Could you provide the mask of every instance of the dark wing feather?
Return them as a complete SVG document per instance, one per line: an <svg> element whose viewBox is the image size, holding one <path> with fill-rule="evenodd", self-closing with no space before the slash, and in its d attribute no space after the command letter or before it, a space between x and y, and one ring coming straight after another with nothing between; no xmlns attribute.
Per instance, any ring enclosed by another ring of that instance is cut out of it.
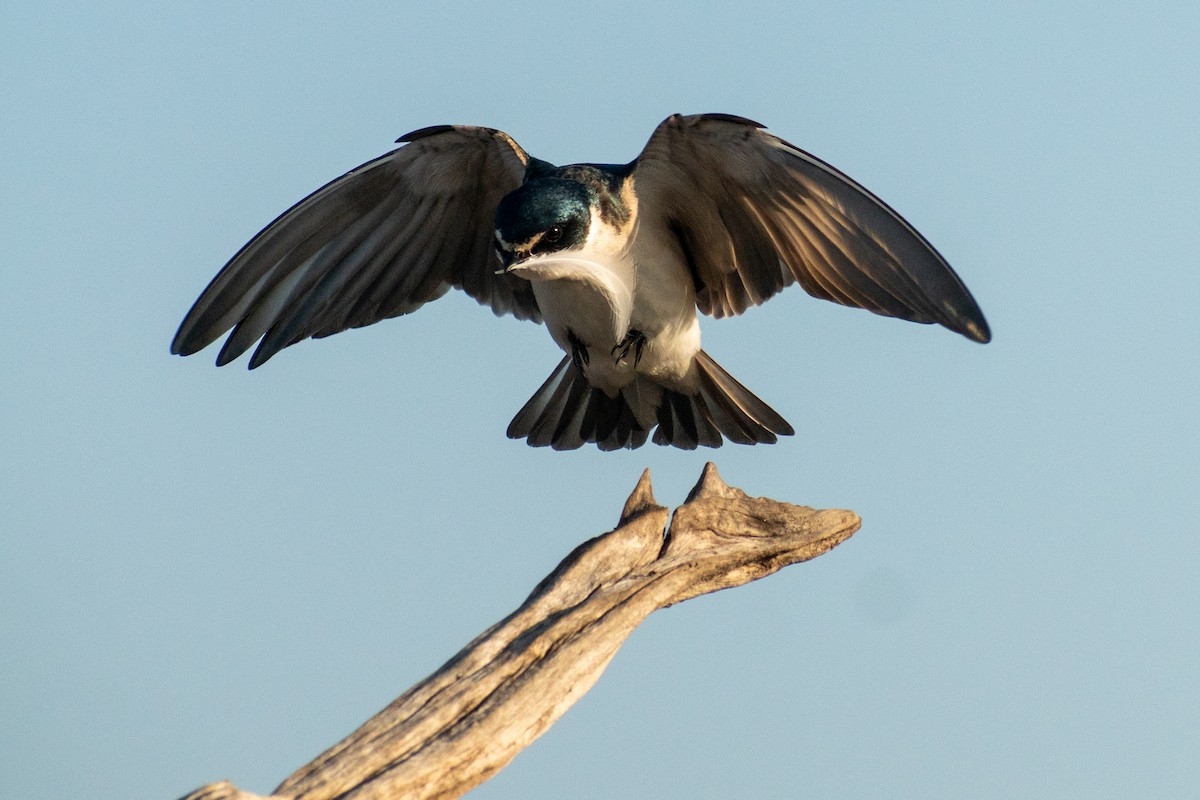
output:
<svg viewBox="0 0 1200 800"><path fill-rule="evenodd" d="M493 251L493 211L503 196L521 185L530 157L506 134L491 129L465 126L436 126L400 137L406 145L355 169L304 198L261 231L231 259L202 294L184 320L172 344L172 353L188 355L199 351L232 329L216 363L224 365L262 339L249 365L254 368L285 347L310 337L321 337L411 312L455 286L500 314L541 321L529 282L496 273Z"/></svg>
<svg viewBox="0 0 1200 800"><path fill-rule="evenodd" d="M946 261L921 234L878 197L827 163L762 130L759 124L726 114L674 116L660 124L633 166L634 188L638 198L640 224L659 234L676 236L696 280L698 309L717 317L739 314L796 281L815 297L921 323L939 323L978 342L990 341L989 328L975 300Z"/></svg>

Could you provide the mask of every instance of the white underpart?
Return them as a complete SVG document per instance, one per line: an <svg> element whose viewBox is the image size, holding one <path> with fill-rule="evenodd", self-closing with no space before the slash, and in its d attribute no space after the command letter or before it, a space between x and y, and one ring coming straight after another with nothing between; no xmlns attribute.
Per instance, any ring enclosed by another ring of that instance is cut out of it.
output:
<svg viewBox="0 0 1200 800"><path fill-rule="evenodd" d="M510 272L531 281L533 292L551 335L564 352L571 354L568 330L589 347L585 373L589 383L612 396L642 375L673 389L695 392L697 388L693 360L701 345L692 281L674 241L638 241L636 236L627 236L598 218L593 218L587 241L579 248L532 257L511 267ZM620 362L612 351L632 328L648 337L635 369L636 346ZM633 248L624 246L633 240Z"/></svg>
<svg viewBox="0 0 1200 800"><path fill-rule="evenodd" d="M633 243L628 258L636 264L635 274L634 307L631 317L631 326L643 332L649 340L638 371L654 378L668 387L692 393L699 389L693 359L702 346L693 281L677 241L669 234L660 240L646 236L644 228L641 236L637 230L630 239Z"/></svg>
<svg viewBox="0 0 1200 800"><path fill-rule="evenodd" d="M631 360L618 366L609 354L612 347L623 338L629 329L633 302L633 273L628 262L579 250L571 250L534 256L510 268L512 273L531 281L533 291L551 336L564 352L571 354L570 332L588 347L589 361L585 369L589 382L611 395L634 379Z"/></svg>

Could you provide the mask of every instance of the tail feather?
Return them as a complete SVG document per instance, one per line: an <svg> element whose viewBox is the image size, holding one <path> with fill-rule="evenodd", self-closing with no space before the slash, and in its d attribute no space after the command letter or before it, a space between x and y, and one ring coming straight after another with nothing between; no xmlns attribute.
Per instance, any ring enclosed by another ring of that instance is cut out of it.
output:
<svg viewBox="0 0 1200 800"><path fill-rule="evenodd" d="M723 441L722 436L710 413L703 395L688 396L677 392L669 391L664 393L663 401L658 410L659 423L654 435L654 443L662 445L670 445L689 450L694 449L698 446L719 447Z"/></svg>
<svg viewBox="0 0 1200 800"><path fill-rule="evenodd" d="M740 417L749 419L756 427L778 435L793 435L794 431L786 420L734 378L702 350L697 353L696 362L703 382L708 382L710 386L709 391L714 399L731 401L726 406L731 405L741 412Z"/></svg>
<svg viewBox="0 0 1200 800"><path fill-rule="evenodd" d="M507 435L511 438L526 438L532 431L533 427L545 412L547 402L554 389L562 379L567 366L570 362L569 358L564 358L546 380L526 403L509 424Z"/></svg>
<svg viewBox="0 0 1200 800"><path fill-rule="evenodd" d="M531 446L549 446L557 450L575 449L592 442L602 450L634 449L645 444L653 430L653 442L690 450L701 446L719 448L725 439L741 444L774 443L779 435L792 435L792 427L778 414L737 381L701 350L695 357L700 391L692 395L660 386L643 376L612 397L591 386L570 359L565 357L513 419L506 434L513 439L526 439Z"/></svg>
<svg viewBox="0 0 1200 800"><path fill-rule="evenodd" d="M730 441L741 444L753 444L769 441L770 431L752 420L724 395L713 393L713 388L710 381L702 381L702 397L707 399L708 409L714 424Z"/></svg>
<svg viewBox="0 0 1200 800"><path fill-rule="evenodd" d="M722 435L703 395L693 396L692 401L696 409L695 417L697 424L697 440L699 445L716 448L722 445Z"/></svg>
<svg viewBox="0 0 1200 800"><path fill-rule="evenodd" d="M589 430L581 430L581 436L586 439L592 436L597 443L606 442L615 432L620 420L620 413L624 406L609 402L602 392L592 392L589 397L585 416L591 423Z"/></svg>
<svg viewBox="0 0 1200 800"><path fill-rule="evenodd" d="M574 382L565 378L555 387L552 394L547 398L545 410L537 421L529 435L528 441L531 446L547 446L553 444L555 440L555 433L562 418L569 411L575 411L566 407L566 401Z"/></svg>
<svg viewBox="0 0 1200 800"><path fill-rule="evenodd" d="M590 405L589 398L596 393L584 380L573 380L563 403L563 411L558 423L555 427L551 443L556 445L561 449L578 449L587 439L588 433L584 433L584 428L595 429L594 420L588 420L587 412Z"/></svg>

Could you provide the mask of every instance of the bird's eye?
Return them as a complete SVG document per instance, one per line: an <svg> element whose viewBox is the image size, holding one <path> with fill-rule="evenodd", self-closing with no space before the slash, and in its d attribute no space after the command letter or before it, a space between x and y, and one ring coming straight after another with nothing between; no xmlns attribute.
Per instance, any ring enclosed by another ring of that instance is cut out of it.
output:
<svg viewBox="0 0 1200 800"><path fill-rule="evenodd" d="M558 243L562 238L563 234L563 230L562 226L556 225L548 229L543 236L544 240L551 243Z"/></svg>

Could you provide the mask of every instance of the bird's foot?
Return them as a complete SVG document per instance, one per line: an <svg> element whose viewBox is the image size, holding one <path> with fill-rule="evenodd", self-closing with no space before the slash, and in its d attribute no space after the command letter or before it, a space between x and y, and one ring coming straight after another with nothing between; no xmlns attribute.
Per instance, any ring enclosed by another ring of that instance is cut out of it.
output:
<svg viewBox="0 0 1200 800"><path fill-rule="evenodd" d="M632 350L634 354L634 368L638 366L642 357L644 349L648 341L647 336L635 329L630 329L621 342L617 343L610 351L610 355L616 354L616 363L620 363L623 359L627 358Z"/></svg>
<svg viewBox="0 0 1200 800"><path fill-rule="evenodd" d="M568 329L567 336L571 351L570 356L575 367L582 373L585 367L590 363L590 357L587 345L573 333L575 332Z"/></svg>

